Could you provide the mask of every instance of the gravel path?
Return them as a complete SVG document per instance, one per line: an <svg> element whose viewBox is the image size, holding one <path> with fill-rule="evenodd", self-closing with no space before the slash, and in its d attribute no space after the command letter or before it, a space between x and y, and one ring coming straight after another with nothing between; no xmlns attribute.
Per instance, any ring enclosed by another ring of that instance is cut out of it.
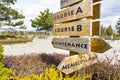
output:
<svg viewBox="0 0 120 80"><path fill-rule="evenodd" d="M70 51L60 50L62 49L57 49L53 48L52 43L51 45L52 38L44 39L40 39L36 38L32 41L34 42L30 42L23 44L25 43L20 44L6 45L2 45L4 46L4 50L3 54L6 55L20 55L24 54L37 53L61 53L66 54L64 53L68 54L69 52Z"/></svg>

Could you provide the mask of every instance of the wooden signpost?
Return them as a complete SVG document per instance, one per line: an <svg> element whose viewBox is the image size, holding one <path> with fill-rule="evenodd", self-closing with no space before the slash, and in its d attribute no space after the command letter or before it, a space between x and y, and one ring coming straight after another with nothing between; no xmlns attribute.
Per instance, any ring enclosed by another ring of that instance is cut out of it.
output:
<svg viewBox="0 0 120 80"><path fill-rule="evenodd" d="M94 37L97 36L99 36L100 28L99 30L100 24L100 20L99 22L100 14L100 10L101 4L98 2L102 0L61 0L60 6L62 10L58 12L53 15L53 21L55 25L52 30L53 34L56 36L71 36L68 38L53 38L52 42L51 42L54 48L65 49L63 50L68 50L70 51L70 55L76 53L80 55L75 55L68 57L67 57L59 64L58 69L65 73L65 74L69 74L73 72L83 68L87 66L91 65L97 62L97 58L96 55L93 55L91 54L92 52L97 53L103 53L112 47L108 44L102 39L98 37ZM84 55L84 56L82 55L83 53ZM82 38L85 37L87 38ZM63 9L64 8L66 9Z"/></svg>
<svg viewBox="0 0 120 80"><path fill-rule="evenodd" d="M66 74L69 74L73 72L88 66L93 64L97 62L97 56L92 54L92 55L89 56L85 54L81 56L79 55L75 55L68 57L64 58L60 64L59 64L57 68Z"/></svg>

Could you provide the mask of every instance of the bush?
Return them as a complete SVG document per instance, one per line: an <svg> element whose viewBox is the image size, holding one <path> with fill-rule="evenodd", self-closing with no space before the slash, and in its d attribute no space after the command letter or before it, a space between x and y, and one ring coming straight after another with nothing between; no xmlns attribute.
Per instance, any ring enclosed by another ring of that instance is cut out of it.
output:
<svg viewBox="0 0 120 80"><path fill-rule="evenodd" d="M0 35L0 40L6 39L9 38L18 38L14 35Z"/></svg>
<svg viewBox="0 0 120 80"><path fill-rule="evenodd" d="M55 54L57 53L51 54L47 54L43 53L41 54L37 54L33 53L33 54L24 55L16 56L5 56L4 63L7 68L11 68L12 70L16 70L16 74L17 74L21 73L23 78L24 76L32 74L37 74L44 73L46 67L49 67L53 65L53 64L57 66L65 56L66 56L68 55L60 54Z"/></svg>
<svg viewBox="0 0 120 80"><path fill-rule="evenodd" d="M9 76L11 73L11 69L5 68L3 62L3 58L2 51L3 53L3 48L0 44L0 80L7 80Z"/></svg>
<svg viewBox="0 0 120 80"><path fill-rule="evenodd" d="M17 80L82 80L91 79L92 75L90 74L84 75L83 77L79 76L76 74L72 75L74 76L64 75L60 72L62 71L57 70L55 66L50 67L52 68L46 68L45 73L43 74L38 75L32 74L33 75L28 75L22 78L18 75L15 75L13 71L13 75L10 75L12 76L8 79Z"/></svg>
<svg viewBox="0 0 120 80"><path fill-rule="evenodd" d="M6 35L0 35L0 40L3 39L7 39Z"/></svg>
<svg viewBox="0 0 120 80"><path fill-rule="evenodd" d="M92 78L94 79L92 80L120 80L120 66L119 62L115 64L112 64L112 60L116 59L114 57L112 58L111 59L106 56L106 60L103 61L102 59L102 61L100 60L96 63L95 64L90 66L86 68L86 73L88 74L89 73L93 74Z"/></svg>
<svg viewBox="0 0 120 80"><path fill-rule="evenodd" d="M8 39L0 40L0 43L3 44L12 44L19 43L32 42L33 39L32 38L22 37L20 38L16 38Z"/></svg>
<svg viewBox="0 0 120 80"><path fill-rule="evenodd" d="M64 57L68 56L69 55L59 54L44 54L46 53L40 54L35 54L35 53L33 54L17 56L6 56L4 62L6 67L10 68L14 70L15 69L14 75L13 77L12 75L13 79L15 75L15 77L19 78L16 80L35 80L33 79L40 80L56 80L54 79L59 78L63 80L90 80L92 77L92 80L120 80L120 60L116 61L119 64L112 64L112 60L116 60L117 56L113 56L113 58L109 59L110 58L106 57L106 60L102 61L100 60L96 63L90 66L84 68L78 71L79 72L73 75L71 73L70 76L63 74L58 70L54 67L50 68L54 63L56 66L62 61ZM47 67L48 67L47 70L46 67ZM83 76L83 77L80 76L84 75ZM45 72L45 68L46 70ZM89 79L86 79L87 78Z"/></svg>

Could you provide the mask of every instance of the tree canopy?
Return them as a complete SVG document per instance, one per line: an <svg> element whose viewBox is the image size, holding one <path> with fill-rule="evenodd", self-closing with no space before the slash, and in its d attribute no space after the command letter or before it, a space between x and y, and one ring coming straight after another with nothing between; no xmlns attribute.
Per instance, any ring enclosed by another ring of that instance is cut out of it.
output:
<svg viewBox="0 0 120 80"><path fill-rule="evenodd" d="M40 13L36 18L32 20L31 18L30 22L31 20L31 26L38 29L37 30L37 31L44 30L51 30L53 26L53 23L51 19L52 17L52 13L50 13L49 9L47 9L42 12L41 10Z"/></svg>
<svg viewBox="0 0 120 80"><path fill-rule="evenodd" d="M16 0L1 0L0 5L0 25L1 23L0 28L1 26L1 25L14 26L12 27L19 26L20 26L24 24L24 20L22 20L26 17L24 16L23 15L23 14L14 9L13 9L9 6L15 4Z"/></svg>

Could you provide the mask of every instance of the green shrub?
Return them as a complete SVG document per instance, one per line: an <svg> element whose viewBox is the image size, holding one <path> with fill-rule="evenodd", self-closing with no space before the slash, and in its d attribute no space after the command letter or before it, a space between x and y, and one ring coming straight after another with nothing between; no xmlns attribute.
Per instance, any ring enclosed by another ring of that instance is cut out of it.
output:
<svg viewBox="0 0 120 80"><path fill-rule="evenodd" d="M6 35L0 35L0 39L7 39Z"/></svg>
<svg viewBox="0 0 120 80"><path fill-rule="evenodd" d="M3 60L3 56L2 51L3 53L3 48L0 44L0 80L7 80L9 76L11 73L11 69L8 69L4 67Z"/></svg>
<svg viewBox="0 0 120 80"><path fill-rule="evenodd" d="M3 66L2 61L3 63L3 54L2 56L3 48L1 44L0 47L0 66Z"/></svg>
<svg viewBox="0 0 120 80"><path fill-rule="evenodd" d="M46 70L44 74L36 75L35 74L26 76L22 78L20 78L20 75L15 75L14 71L12 77L11 75L9 79L16 80L82 80L91 79L92 75L90 74L84 75L83 77L79 76L76 74L74 74L73 76L65 75L64 77L61 71L57 70L55 66L50 67L52 68L46 68Z"/></svg>
<svg viewBox="0 0 120 80"><path fill-rule="evenodd" d="M32 42L33 39L32 38L22 37L20 38L16 38L8 39L0 40L0 43L3 44L10 44L21 43Z"/></svg>

